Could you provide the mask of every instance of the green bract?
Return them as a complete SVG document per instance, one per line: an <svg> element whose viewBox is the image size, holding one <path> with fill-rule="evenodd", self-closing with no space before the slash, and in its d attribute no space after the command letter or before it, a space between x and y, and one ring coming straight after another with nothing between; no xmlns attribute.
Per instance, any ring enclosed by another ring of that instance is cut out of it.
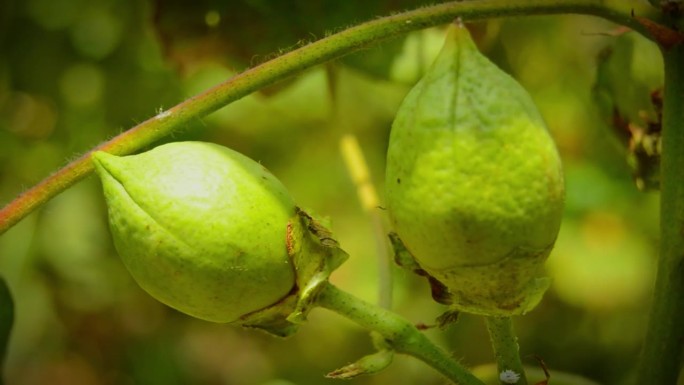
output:
<svg viewBox="0 0 684 385"><path fill-rule="evenodd" d="M464 26L451 25L445 45L430 69L405 98L393 123L387 157L386 188L387 207L396 233L421 270L429 275L439 297L457 310L490 315L508 315L524 313L537 304L549 282L543 275L543 264L557 237L563 209L563 182L559 155L531 98L517 82L499 69L478 51Z"/></svg>
<svg viewBox="0 0 684 385"><path fill-rule="evenodd" d="M323 254L302 247L311 232L303 231L310 226L303 222L314 221L298 209L282 184L260 164L232 150L215 144L198 142L181 142L163 145L139 155L120 157L101 152L94 153L93 160L102 182L108 207L110 226L116 248L126 266L140 286L160 301L183 312L201 319L217 322L237 322L253 326L282 329L287 326L286 317L296 311L301 298L301 290L320 269L306 267L321 265L315 256ZM269 330L280 334L288 332Z"/></svg>

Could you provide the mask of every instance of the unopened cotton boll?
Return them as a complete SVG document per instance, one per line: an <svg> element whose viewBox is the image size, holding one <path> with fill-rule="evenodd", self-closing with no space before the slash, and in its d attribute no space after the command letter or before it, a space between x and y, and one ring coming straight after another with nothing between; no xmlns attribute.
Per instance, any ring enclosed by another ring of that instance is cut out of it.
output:
<svg viewBox="0 0 684 385"><path fill-rule="evenodd" d="M548 278L544 277L543 265L556 240L561 220L564 200L564 188L560 157L541 117L528 93L511 77L502 71L478 51L465 27L453 24L449 29L444 47L425 75L408 94L402 103L392 126L387 154L386 187L386 204L393 228L404 247L413 257L420 270L429 276L441 302L450 303L455 310L493 316L504 316L525 313L537 305L548 285Z"/></svg>
<svg viewBox="0 0 684 385"><path fill-rule="evenodd" d="M297 217L295 204L283 185L261 165L243 155L220 145L200 142L178 142L160 146L142 154L120 157L101 152L94 153L92 158L101 179L108 208L110 227L115 246L122 260L138 284L152 296L167 305L197 318L217 322L235 322L248 315L274 305L290 294L295 286L295 268L287 246L288 225Z"/></svg>

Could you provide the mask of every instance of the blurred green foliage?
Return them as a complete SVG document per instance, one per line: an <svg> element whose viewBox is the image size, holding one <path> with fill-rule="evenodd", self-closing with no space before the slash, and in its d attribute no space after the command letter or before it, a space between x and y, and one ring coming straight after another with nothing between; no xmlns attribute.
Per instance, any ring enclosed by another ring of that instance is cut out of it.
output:
<svg viewBox="0 0 684 385"><path fill-rule="evenodd" d="M0 2L0 200L2 204L90 147L277 52L359 21L418 5L415 1L380 1L316 2L210 1L192 3L162 1L11 0ZM652 43L607 22L589 17L561 16L489 21L471 26L484 53L519 80L534 96L562 153L567 175L567 210L558 242L547 266L555 284L535 311L515 320L525 362L536 365L531 355L541 356L551 369L577 373L605 384L617 384L629 378L642 339L654 269L658 231L658 194L636 191L624 146L614 135L604 103L628 104L626 115L638 120L640 111L652 111L644 94L662 82L662 65ZM116 256L107 229L105 208L98 182L91 177L57 197L0 237L0 271L15 297L16 320L5 371L8 384L183 384L306 385L339 383L322 375L372 351L367 333L333 314L314 310L307 325L295 336L282 341L258 332L194 320L157 303L135 285ZM339 138L346 133L356 134L364 150L377 188L382 192L384 157L389 129L399 103L442 45L442 30L431 29L378 45L248 97L189 125L185 132L167 140L205 140L229 146L263 163L286 184L301 206L328 217L341 244L352 257L332 278L337 285L370 301L376 301L377 267L371 224L361 208L339 152ZM481 319L467 315L445 332L427 331L466 365L489 364L493 359ZM395 310L415 322L431 323L444 309L431 301L427 283L396 269ZM409 357L400 357L380 375L355 379L354 384L442 384L444 379L423 364ZM634 41L632 57L623 52L614 66L600 66L599 54L628 38ZM600 104L592 94L599 67L607 82Z"/></svg>
<svg viewBox="0 0 684 385"><path fill-rule="evenodd" d="M0 275L0 384L4 384L3 368L9 342L9 339L13 325L14 319L14 304L11 292L5 280Z"/></svg>

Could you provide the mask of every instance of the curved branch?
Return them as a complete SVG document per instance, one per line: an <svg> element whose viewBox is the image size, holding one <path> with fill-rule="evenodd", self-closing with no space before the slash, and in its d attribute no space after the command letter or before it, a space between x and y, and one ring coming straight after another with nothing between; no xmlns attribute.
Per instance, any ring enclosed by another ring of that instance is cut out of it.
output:
<svg viewBox="0 0 684 385"><path fill-rule="evenodd" d="M451 355L441 348L434 344L411 323L394 313L361 300L346 292L339 289L328 282L319 295L317 305L337 313L365 328L378 333L384 338L386 343L395 351L412 356L424 362L451 380L454 384L465 385L486 385L461 365L452 359Z"/></svg>
<svg viewBox="0 0 684 385"><path fill-rule="evenodd" d="M248 70L147 120L106 142L99 145L26 191L0 210L0 234L5 232L24 217L56 195L87 176L94 169L90 159L91 152L99 150L121 155L133 153L178 130L188 122L208 114L253 92L317 65L340 57L386 39L420 29L447 23L458 17L469 20L517 16L561 14L582 14L598 16L629 27L649 37L648 32L631 14L641 15L652 10L648 5L638 1L616 0L481 0L463 2L457 1L426 7L381 18L355 26L292 51Z"/></svg>

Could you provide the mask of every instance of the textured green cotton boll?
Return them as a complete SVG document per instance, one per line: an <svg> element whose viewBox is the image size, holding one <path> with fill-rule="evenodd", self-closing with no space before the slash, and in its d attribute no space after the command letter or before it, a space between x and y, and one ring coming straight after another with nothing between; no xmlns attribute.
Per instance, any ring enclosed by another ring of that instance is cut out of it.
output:
<svg viewBox="0 0 684 385"><path fill-rule="evenodd" d="M262 166L237 152L215 144L196 142L182 142L163 145L138 155L120 157L97 151L92 158L103 185L115 247L129 271L140 286L158 300L180 311L201 319L217 322L234 322L251 313L259 311L277 303L287 296L296 285L295 270L287 243L288 224L297 214L294 202L282 184Z"/></svg>
<svg viewBox="0 0 684 385"><path fill-rule="evenodd" d="M548 285L548 279L544 277L543 265L557 237L563 209L564 191L560 157L542 119L527 92L512 78L503 72L479 52L464 27L452 25L449 29L445 45L430 69L405 98L393 123L387 157L386 184L386 203L394 230L419 267L438 283L441 300L452 304L456 310L489 315L509 315L526 313L537 304Z"/></svg>

